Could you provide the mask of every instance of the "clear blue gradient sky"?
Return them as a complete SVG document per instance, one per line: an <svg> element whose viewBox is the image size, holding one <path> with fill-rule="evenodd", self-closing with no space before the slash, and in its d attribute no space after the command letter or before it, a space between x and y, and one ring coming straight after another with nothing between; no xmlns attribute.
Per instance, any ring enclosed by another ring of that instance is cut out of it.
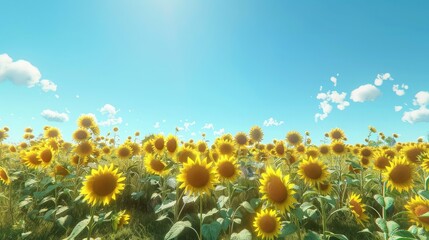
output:
<svg viewBox="0 0 429 240"><path fill-rule="evenodd" d="M372 125L387 134L399 133L402 141L412 141L429 133L429 118L423 114L422 121L411 123L402 120L404 113L426 107L413 105L413 100L419 91L429 92L429 3L424 1L283 1L112 1L6 1L2 3L0 35L0 54L6 54L15 60L24 59L39 69L43 79L49 79L58 86L56 91L43 92L40 87L19 86L6 79L0 82L0 126L10 126L10 141L19 141L25 127L30 126L39 134L45 124L60 127L65 138L69 139L81 113L94 113L99 121L106 121L110 116L99 112L106 103L116 107L117 113L110 118L123 121L118 125L124 138L138 129L143 134L162 132L169 133L188 122L190 126L181 132L184 139L193 138L198 139L202 131L213 139L214 132L222 129L226 132L248 131L253 124L262 126L267 140L283 138L289 130L310 131L316 144L330 128L339 127L345 131L351 143L361 142L366 137L368 125ZM389 72L394 81L386 80L378 89L378 96L374 101L356 102L349 98L352 91L360 86L374 83L375 76ZM315 121L315 113L322 113L317 95L329 90L347 94L343 100L350 104L341 111L331 101L332 110L324 120ZM66 114L70 121L52 122L41 116L41 112L47 109ZM394 84L409 86L404 95L398 96L392 89ZM276 126L264 126L264 121L270 118L283 123ZM202 129L207 122L213 124L213 129ZM103 134L112 129L111 125L102 127ZM329 80L333 76L337 78L336 86ZM401 106L402 110L396 112L393 106ZM159 128L154 127L158 121Z"/></svg>

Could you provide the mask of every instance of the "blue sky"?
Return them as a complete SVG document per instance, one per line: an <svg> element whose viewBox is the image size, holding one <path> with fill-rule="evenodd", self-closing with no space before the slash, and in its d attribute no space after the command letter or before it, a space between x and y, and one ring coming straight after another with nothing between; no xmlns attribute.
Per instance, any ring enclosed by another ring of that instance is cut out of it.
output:
<svg viewBox="0 0 429 240"><path fill-rule="evenodd" d="M33 2L7 1L2 4L0 35L0 54L6 54L0 62L0 126L10 126L11 141L18 141L25 127L30 126L39 134L45 124L60 127L66 139L70 139L77 118L83 113L93 113L103 125L102 132L107 133L117 121L123 138L137 130L144 134L173 131L176 126L187 128L180 132L184 139L193 138L198 139L200 132L206 132L210 139L223 130L234 134L238 131L248 131L253 124L262 126L267 139L283 138L289 130L310 131L317 144L325 132L335 127L343 128L351 143L361 142L367 134L367 125L372 125L387 134L399 133L402 141L412 141L429 133L429 86L429 16L427 12L429 4L422 1L358 1L354 3L341 1L311 1L305 2L259 1L59 1ZM316 114L323 114L322 105L325 109L324 120L315 121ZM386 80L379 86L374 82L378 75ZM14 84L27 75L23 85ZM100 111L106 104L110 104L104 114ZM24 60L29 64L15 64L19 60ZM398 85L400 92L393 91L394 85ZM336 77L336 85L331 81L331 77ZM48 121L56 118L64 122Z"/></svg>

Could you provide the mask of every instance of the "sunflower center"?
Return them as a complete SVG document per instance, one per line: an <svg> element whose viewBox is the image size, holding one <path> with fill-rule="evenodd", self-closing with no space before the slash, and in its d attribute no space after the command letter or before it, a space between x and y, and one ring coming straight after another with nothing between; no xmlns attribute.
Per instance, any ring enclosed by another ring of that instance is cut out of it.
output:
<svg viewBox="0 0 429 240"><path fill-rule="evenodd" d="M414 213L418 216L418 219L422 222L427 223L425 224L429 224L429 217L419 217L422 215L428 212L429 211L429 207L425 205L419 205L414 209Z"/></svg>
<svg viewBox="0 0 429 240"><path fill-rule="evenodd" d="M53 156L52 152L48 149L43 150L40 154L40 158L46 163L52 162L51 161Z"/></svg>
<svg viewBox="0 0 429 240"><path fill-rule="evenodd" d="M247 142L247 138L246 136L241 134L242 135L237 135L235 139L237 143L237 144L241 145L245 145Z"/></svg>
<svg viewBox="0 0 429 240"><path fill-rule="evenodd" d="M203 144L199 144L198 147L198 151L202 153L203 153L207 150L207 146L206 145L202 143Z"/></svg>
<svg viewBox="0 0 429 240"><path fill-rule="evenodd" d="M7 179L8 181L8 177L6 173L3 169L0 169L0 178L6 181Z"/></svg>
<svg viewBox="0 0 429 240"><path fill-rule="evenodd" d="M335 144L334 146L333 144L332 150L336 153L343 153L345 150L345 148L343 144Z"/></svg>
<svg viewBox="0 0 429 240"><path fill-rule="evenodd" d="M384 156L382 156L376 159L378 160L375 161L375 165L379 168L381 169L385 169L390 163L390 159Z"/></svg>
<svg viewBox="0 0 429 240"><path fill-rule="evenodd" d="M203 166L198 165L194 165L189 168L186 175L186 179L189 184L190 185L195 188L201 188L205 186L209 183L210 177L209 170Z"/></svg>
<svg viewBox="0 0 429 240"><path fill-rule="evenodd" d="M384 153L390 158L394 158L396 154L395 153L393 150L386 150Z"/></svg>
<svg viewBox="0 0 429 240"><path fill-rule="evenodd" d="M162 138L157 138L154 142L154 147L158 150L162 150L164 147L164 139Z"/></svg>
<svg viewBox="0 0 429 240"><path fill-rule="evenodd" d="M307 155L312 157L313 158L319 157L318 156L318 151L314 150L308 150L307 153Z"/></svg>
<svg viewBox="0 0 429 240"><path fill-rule="evenodd" d="M362 165L366 166L367 165L369 164L369 159L365 157L362 157L361 160Z"/></svg>
<svg viewBox="0 0 429 240"><path fill-rule="evenodd" d="M320 190L324 191L328 189L329 187L329 183L322 183L318 185Z"/></svg>
<svg viewBox="0 0 429 240"><path fill-rule="evenodd" d="M87 143L83 143L78 146L79 147L79 151L77 151L83 155L88 155L93 152L91 151L93 150L91 144Z"/></svg>
<svg viewBox="0 0 429 240"><path fill-rule="evenodd" d="M329 152L329 148L327 146L324 146L320 147L320 153L323 154L327 154Z"/></svg>
<svg viewBox="0 0 429 240"><path fill-rule="evenodd" d="M28 157L28 161L33 164L35 165L39 165L41 162L36 154L30 154Z"/></svg>
<svg viewBox="0 0 429 240"><path fill-rule="evenodd" d="M82 130L78 130L80 131L76 131L75 134L75 138L79 140L84 140L88 138L89 137L86 131Z"/></svg>
<svg viewBox="0 0 429 240"><path fill-rule="evenodd" d="M275 148L276 153L279 155L283 155L285 153L285 149L283 144L277 144Z"/></svg>
<svg viewBox="0 0 429 240"><path fill-rule="evenodd" d="M398 165L392 169L389 175L391 180L395 183L398 184L403 184L409 182L412 177L412 170L410 166L406 165Z"/></svg>
<svg viewBox="0 0 429 240"><path fill-rule="evenodd" d="M406 150L406 155L408 160L415 163L418 162L419 158L418 160L419 155L423 153L424 151L423 149L417 148L413 148L411 149L407 151Z"/></svg>
<svg viewBox="0 0 429 240"><path fill-rule="evenodd" d="M367 148L363 149L362 148L361 154L363 157L367 157L371 156L372 152L370 149L365 149Z"/></svg>
<svg viewBox="0 0 429 240"><path fill-rule="evenodd" d="M287 136L287 139L290 144L294 145L298 143L299 143L300 139L300 137L296 134L289 134L291 135Z"/></svg>
<svg viewBox="0 0 429 240"><path fill-rule="evenodd" d="M120 148L118 152L118 155L121 157L127 157L132 154L131 153L130 149L129 149L125 147L121 148Z"/></svg>
<svg viewBox="0 0 429 240"><path fill-rule="evenodd" d="M165 166L161 161L157 159L153 159L150 163L150 165L152 168L153 169L156 171L161 172L163 169L164 171Z"/></svg>
<svg viewBox="0 0 429 240"><path fill-rule="evenodd" d="M177 143L174 139L172 139L168 141L167 140L166 147L169 152L175 152L175 151L177 147Z"/></svg>
<svg viewBox="0 0 429 240"><path fill-rule="evenodd" d="M230 177L234 176L235 172L235 168L233 164L231 162L227 161L223 162L218 166L218 171L221 176L226 178L230 178Z"/></svg>
<svg viewBox="0 0 429 240"><path fill-rule="evenodd" d="M92 184L92 189L94 193L98 196L107 196L113 193L117 186L117 181L116 177L111 174L107 173L108 174L99 175L94 177Z"/></svg>
<svg viewBox="0 0 429 240"><path fill-rule="evenodd" d="M351 209L355 212L360 216L363 214L363 210L360 204L358 204L360 203L354 200L352 200L350 201Z"/></svg>
<svg viewBox="0 0 429 240"><path fill-rule="evenodd" d="M342 138L343 137L341 132L337 131L333 131L335 132L332 132L331 136L332 138L337 140Z"/></svg>
<svg viewBox="0 0 429 240"><path fill-rule="evenodd" d="M196 157L191 151L185 150L183 151L182 151L178 158L179 162L184 163L186 163L188 160L188 158L192 158L190 159L195 160L195 156Z"/></svg>
<svg viewBox="0 0 429 240"><path fill-rule="evenodd" d="M303 170L304 170L305 175L309 178L314 179L319 179L322 175L323 174L321 166L318 165L320 164L314 163L309 163L308 165L304 166Z"/></svg>
<svg viewBox="0 0 429 240"><path fill-rule="evenodd" d="M297 147L297 151L301 153L305 151L305 146L301 145Z"/></svg>
<svg viewBox="0 0 429 240"><path fill-rule="evenodd" d="M265 233L272 233L276 230L277 224L276 220L274 217L267 215L263 215L265 216L260 217L258 224L260 229Z"/></svg>
<svg viewBox="0 0 429 240"><path fill-rule="evenodd" d="M268 198L274 202L278 203L282 203L286 200L288 196L288 192L286 188L286 187L278 176L272 176L268 182L266 188Z"/></svg>
<svg viewBox="0 0 429 240"><path fill-rule="evenodd" d="M221 144L219 147L219 152L222 154L228 155L232 153L233 151L233 147L229 144Z"/></svg>
<svg viewBox="0 0 429 240"><path fill-rule="evenodd" d="M81 125L84 127L88 128L92 126L92 120L88 118L83 119L81 121Z"/></svg>

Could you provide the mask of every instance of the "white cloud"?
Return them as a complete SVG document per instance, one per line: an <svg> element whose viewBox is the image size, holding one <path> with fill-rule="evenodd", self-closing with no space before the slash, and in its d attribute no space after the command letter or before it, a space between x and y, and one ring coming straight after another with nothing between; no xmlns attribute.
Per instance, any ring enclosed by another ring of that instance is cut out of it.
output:
<svg viewBox="0 0 429 240"><path fill-rule="evenodd" d="M410 123L423 122L429 122L429 110L426 105L429 105L429 92L421 91L415 95L415 99L413 101L413 105L418 106L419 106L419 108L415 110L408 111L403 113L402 121Z"/></svg>
<svg viewBox="0 0 429 240"><path fill-rule="evenodd" d="M337 84L337 78L335 76L331 76L330 80L334 85L335 87Z"/></svg>
<svg viewBox="0 0 429 240"><path fill-rule="evenodd" d="M402 84L400 87L398 84L394 84L396 85L393 85L392 90L397 94L395 95L402 96L405 94L405 90L409 89L408 88L408 85Z"/></svg>
<svg viewBox="0 0 429 240"><path fill-rule="evenodd" d="M329 91L325 93L318 93L318 94L316 98L322 101L319 104L319 109L322 109L322 113L316 113L315 115L315 119L316 123L319 120L323 120L328 117L333 108L331 104L333 104L332 103L336 105L337 109L342 110L343 110L347 107L351 105L350 104L346 99L347 93L343 92L340 93L336 91Z"/></svg>
<svg viewBox="0 0 429 240"><path fill-rule="evenodd" d="M184 123L184 127L185 131L188 131L190 127L196 124L196 122L194 121L192 122L186 122Z"/></svg>
<svg viewBox="0 0 429 240"><path fill-rule="evenodd" d="M45 79L40 81L40 85L43 91L46 92L51 91L55 92L57 89L57 85L51 81Z"/></svg>
<svg viewBox="0 0 429 240"><path fill-rule="evenodd" d="M55 98L59 99L60 96L57 94L55 94Z"/></svg>
<svg viewBox="0 0 429 240"><path fill-rule="evenodd" d="M41 111L41 116L45 118L45 119L49 121L60 122L65 122L69 120L69 118L67 114L65 113L59 113L59 112L48 109Z"/></svg>
<svg viewBox="0 0 429 240"><path fill-rule="evenodd" d="M320 118L320 120L324 120L329 115L333 108L328 102L329 101L322 101L319 105L319 109L322 109L323 114L319 113L316 113L315 115L315 119L316 123Z"/></svg>
<svg viewBox="0 0 429 240"><path fill-rule="evenodd" d="M374 81L374 85L379 86L381 86L382 85L384 81L389 80L395 80L391 77L390 73L385 73L383 74L377 74L377 76Z"/></svg>
<svg viewBox="0 0 429 240"><path fill-rule="evenodd" d="M156 129L160 128L160 123L158 122L156 122L153 127Z"/></svg>
<svg viewBox="0 0 429 240"><path fill-rule="evenodd" d="M381 93L379 89L373 85L371 84L365 84L367 85L362 85L351 92L351 96L350 99L351 99L355 102L361 102L370 101L374 101Z"/></svg>
<svg viewBox="0 0 429 240"><path fill-rule="evenodd" d="M213 130L214 129L214 125L211 123L205 123L203 127L201 128L204 129L212 129Z"/></svg>
<svg viewBox="0 0 429 240"><path fill-rule="evenodd" d="M394 106L395 113L396 112L397 112L401 111L403 107L401 106Z"/></svg>
<svg viewBox="0 0 429 240"><path fill-rule="evenodd" d="M264 120L263 125L267 127L272 126L279 126L283 124L285 122L281 121L278 121L271 117L267 120Z"/></svg>
<svg viewBox="0 0 429 240"><path fill-rule="evenodd" d="M225 133L225 129L223 128L217 131L214 131L213 134L216 135L221 135Z"/></svg>
<svg viewBox="0 0 429 240"><path fill-rule="evenodd" d="M99 111L104 115L104 114L108 114L108 119L104 121L99 122L99 125L104 126L108 126L121 124L123 121L124 120L120 117L117 117L116 115L119 111L113 105L109 104L105 104Z"/></svg>

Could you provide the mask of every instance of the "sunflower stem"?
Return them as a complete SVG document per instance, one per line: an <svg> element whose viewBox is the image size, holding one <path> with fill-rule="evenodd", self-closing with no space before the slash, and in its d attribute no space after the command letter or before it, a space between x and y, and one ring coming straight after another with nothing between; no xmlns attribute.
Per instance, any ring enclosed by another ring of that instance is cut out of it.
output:
<svg viewBox="0 0 429 240"><path fill-rule="evenodd" d="M13 211L12 196L13 193L12 188L12 183L10 183L9 186L9 207L11 220L12 226L14 223Z"/></svg>
<svg viewBox="0 0 429 240"><path fill-rule="evenodd" d="M199 234L199 238L200 240L204 239L202 237L202 227L203 223L202 210L202 202L203 204L202 197L204 195L200 194L199 199L200 197L200 207L199 211L200 215L200 225Z"/></svg>
<svg viewBox="0 0 429 240"><path fill-rule="evenodd" d="M91 238L92 232L95 225L94 223L94 219L95 207L93 206L91 206L90 211L90 221L88 225L88 235L87 239L90 240Z"/></svg>
<svg viewBox="0 0 429 240"><path fill-rule="evenodd" d="M322 220L322 227L323 235L323 239L327 239L326 236L326 219L325 206L324 201L322 197L319 197L320 204L321 204Z"/></svg>

